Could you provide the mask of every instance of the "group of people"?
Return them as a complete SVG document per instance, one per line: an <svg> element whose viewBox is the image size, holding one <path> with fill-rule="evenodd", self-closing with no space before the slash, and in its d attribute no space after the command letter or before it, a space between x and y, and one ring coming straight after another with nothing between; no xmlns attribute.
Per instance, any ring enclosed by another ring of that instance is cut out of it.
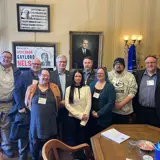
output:
<svg viewBox="0 0 160 160"><path fill-rule="evenodd" d="M41 68L41 61L37 58L33 59L29 70L22 73L11 63L12 59L12 55L9 51L4 51L1 56L0 61L0 73L1 77L0 82L0 116L1 138L2 139L1 146L3 153L10 157L14 156L10 140L18 140L19 158L21 160L28 160L28 145L32 156L32 160L39 160L39 153L45 142L53 138L60 138L61 140L69 145L77 145L85 142L89 143L89 138L113 124L123 124L134 123L149 124L160 128L160 100L158 96L160 93L160 70L157 66L157 59L153 56L149 56L145 58L145 64L146 66L144 70L138 71L134 74L127 72L125 68L125 63L123 58L116 58L113 63L113 70L108 73L106 67L100 67L95 71L93 68L93 61L91 57L85 57L83 60L83 70L76 69L72 73L66 70L67 62L66 56L60 54L56 59L56 70L51 72L49 70ZM133 122L133 114L136 115L136 122Z"/></svg>

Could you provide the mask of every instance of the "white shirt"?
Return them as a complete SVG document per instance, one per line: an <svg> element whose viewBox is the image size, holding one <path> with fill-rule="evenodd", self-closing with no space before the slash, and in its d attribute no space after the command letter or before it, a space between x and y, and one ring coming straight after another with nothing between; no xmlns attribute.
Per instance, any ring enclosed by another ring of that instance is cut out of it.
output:
<svg viewBox="0 0 160 160"><path fill-rule="evenodd" d="M59 73L59 78L62 91L62 98L64 99L65 92L66 82L66 74L64 73Z"/></svg>
<svg viewBox="0 0 160 160"><path fill-rule="evenodd" d="M82 48L83 54L86 54L86 49L84 48Z"/></svg>
<svg viewBox="0 0 160 160"><path fill-rule="evenodd" d="M71 86L67 87L65 97L65 106L69 112L69 116L74 117L82 121L79 123L84 126L87 124L88 120L87 121L83 121L81 120L83 115L86 114L87 114L88 118L89 118L91 106L91 92L89 86L84 86L81 88L80 89L76 88L75 87L74 94L74 102L73 104L69 104L70 87ZM79 94L80 92L80 96Z"/></svg>

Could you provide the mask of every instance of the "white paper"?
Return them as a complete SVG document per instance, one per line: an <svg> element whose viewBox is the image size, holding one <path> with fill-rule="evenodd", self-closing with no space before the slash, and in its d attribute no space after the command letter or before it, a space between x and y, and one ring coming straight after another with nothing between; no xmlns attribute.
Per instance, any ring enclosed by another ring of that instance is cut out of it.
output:
<svg viewBox="0 0 160 160"><path fill-rule="evenodd" d="M114 141L120 144L121 143L126 140L130 138L131 137L120 132L113 128L111 129L101 133L101 135Z"/></svg>

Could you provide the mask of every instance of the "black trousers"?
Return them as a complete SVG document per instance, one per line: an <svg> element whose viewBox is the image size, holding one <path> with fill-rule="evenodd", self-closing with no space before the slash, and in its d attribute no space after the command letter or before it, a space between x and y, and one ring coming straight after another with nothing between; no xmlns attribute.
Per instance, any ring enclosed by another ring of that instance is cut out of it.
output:
<svg viewBox="0 0 160 160"><path fill-rule="evenodd" d="M68 127L67 134L67 142L65 142L69 145L73 146L81 144L85 142L85 132L86 128L85 126L81 126L80 124L80 120L77 119L73 117L68 116L68 120L67 121L68 125L67 129Z"/></svg>
<svg viewBox="0 0 160 160"><path fill-rule="evenodd" d="M137 114L136 112L137 123L142 124L148 124L156 127L160 127L160 119L157 114L156 109L156 108L147 107L141 106L139 106L138 109Z"/></svg>
<svg viewBox="0 0 160 160"><path fill-rule="evenodd" d="M49 137L51 138L45 139L41 139L37 138L37 139L33 141L33 139L32 141L30 137L30 149L32 156L32 160L39 160L39 154L43 146L48 140L55 139L56 138L55 134L54 136Z"/></svg>
<svg viewBox="0 0 160 160"><path fill-rule="evenodd" d="M112 113L112 124L129 124L130 120L130 118L131 114L127 115L119 115L121 114Z"/></svg>
<svg viewBox="0 0 160 160"><path fill-rule="evenodd" d="M90 144L92 144L90 142L90 138L95 135L102 131L108 127L109 127L109 125L105 127L98 125L97 124L97 120L99 120L95 118L91 116L90 116L87 126L87 135L86 133L87 137L87 143Z"/></svg>
<svg viewBox="0 0 160 160"><path fill-rule="evenodd" d="M67 127L68 116L68 112L64 105L61 105L59 108L58 113L57 122L58 136L62 141L66 143L67 139L67 133L66 135L67 131L67 129L68 125Z"/></svg>

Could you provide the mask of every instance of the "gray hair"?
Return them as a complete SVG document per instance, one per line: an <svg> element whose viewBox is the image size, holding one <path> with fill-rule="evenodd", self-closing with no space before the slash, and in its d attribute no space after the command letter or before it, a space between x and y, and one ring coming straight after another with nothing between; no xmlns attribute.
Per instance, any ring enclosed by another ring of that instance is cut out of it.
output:
<svg viewBox="0 0 160 160"><path fill-rule="evenodd" d="M56 57L56 62L58 62L60 58L65 58L67 62L67 57L64 55L60 54L60 55Z"/></svg>

